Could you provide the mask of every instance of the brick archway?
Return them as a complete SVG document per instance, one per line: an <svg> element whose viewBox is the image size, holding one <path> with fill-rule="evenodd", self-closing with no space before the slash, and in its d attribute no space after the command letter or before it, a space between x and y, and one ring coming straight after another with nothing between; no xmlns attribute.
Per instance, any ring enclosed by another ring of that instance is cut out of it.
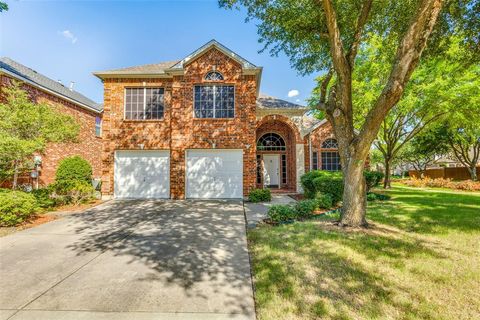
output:
<svg viewBox="0 0 480 320"><path fill-rule="evenodd" d="M278 155L279 167L279 184L269 186L275 189L282 189L292 191L296 191L296 144L302 142L299 131L291 120L284 116L278 115L270 115L263 118L257 123L256 136L257 176L256 177L257 187L261 188L266 185L264 169L266 170L264 159L266 155L274 158ZM258 140L266 134L278 134L285 142L285 150L274 150L267 148L267 150L262 150L262 147L257 147Z"/></svg>
<svg viewBox="0 0 480 320"><path fill-rule="evenodd" d="M266 123L271 122L275 122L282 123L286 125L291 129L295 136L295 139L296 143L304 143L299 131L297 125L287 117L283 115L275 114L271 115L268 115L263 117L258 121L256 127L258 131L259 127Z"/></svg>

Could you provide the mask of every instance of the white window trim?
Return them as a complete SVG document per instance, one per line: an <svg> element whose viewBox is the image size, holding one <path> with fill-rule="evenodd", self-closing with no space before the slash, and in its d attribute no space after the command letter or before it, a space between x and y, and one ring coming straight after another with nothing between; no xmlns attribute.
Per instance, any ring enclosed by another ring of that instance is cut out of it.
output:
<svg viewBox="0 0 480 320"><path fill-rule="evenodd" d="M160 121L164 119L165 115L165 111L166 107L165 108L165 103L164 101L163 110L163 114L161 118L151 119L128 119L126 116L126 95L127 89L143 89L140 87L125 87L124 90L124 103L123 118L124 120L133 121ZM163 87L143 87L144 92L143 111L143 115L145 118L146 106L146 90L149 89L163 89L163 95L165 95L165 88Z"/></svg>
<svg viewBox="0 0 480 320"><path fill-rule="evenodd" d="M193 87L193 115L194 119L227 119L225 120L234 119L236 116L236 92L235 94L236 89L235 85L231 84L206 83L204 84L195 84ZM222 86L232 86L233 88L233 117L221 118L219 118L215 117L215 111L216 111L215 106L215 94L212 96L214 97L213 104L213 114L214 116L211 118L205 117L207 118L197 117L196 118L195 111L195 87L199 86L198 87L202 86L204 87L209 86L213 87Z"/></svg>

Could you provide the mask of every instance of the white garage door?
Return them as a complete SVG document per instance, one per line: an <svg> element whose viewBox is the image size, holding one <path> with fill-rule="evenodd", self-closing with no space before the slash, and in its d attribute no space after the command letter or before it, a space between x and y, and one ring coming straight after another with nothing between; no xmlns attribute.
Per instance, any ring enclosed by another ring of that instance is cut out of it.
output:
<svg viewBox="0 0 480 320"><path fill-rule="evenodd" d="M242 150L227 150L215 149L213 150L187 150L186 161L186 198L243 198L243 154Z"/></svg>
<svg viewBox="0 0 480 320"><path fill-rule="evenodd" d="M170 194L170 183L169 166L170 152L167 150L150 151L150 150L131 150L127 151L115 151L114 178L114 192L115 198L169 198Z"/></svg>

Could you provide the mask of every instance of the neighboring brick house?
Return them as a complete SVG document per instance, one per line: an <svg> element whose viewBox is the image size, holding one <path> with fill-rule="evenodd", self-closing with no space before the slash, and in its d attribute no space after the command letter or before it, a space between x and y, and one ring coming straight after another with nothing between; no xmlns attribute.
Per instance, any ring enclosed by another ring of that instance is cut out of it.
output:
<svg viewBox="0 0 480 320"><path fill-rule="evenodd" d="M41 156L41 163L38 167L39 170L38 179L38 185L47 185L53 182L55 178L55 172L58 165L59 161L69 156L78 155L89 161L93 169L93 177L98 179L101 175L101 162L100 158L102 146L101 133L101 124L102 106L98 104L81 94L70 88L66 87L60 83L49 78L9 58L4 57L0 59L0 87L9 86L14 81L18 81L22 84L22 88L28 92L32 100L39 102L45 102L53 106L59 107L61 111L74 117L81 127L77 143L48 143ZM22 178L22 182L36 185L36 180L27 176Z"/></svg>
<svg viewBox="0 0 480 320"><path fill-rule="evenodd" d="M299 180L301 175L312 167L311 150L321 151L317 144L332 136L329 125L309 117L307 108L290 102L259 94L262 69L249 62L216 41L212 40L182 60L97 72L93 73L103 81L104 89L102 176L102 191L104 195L120 198L240 198L247 195L253 188L265 186L294 192L300 190Z"/></svg>

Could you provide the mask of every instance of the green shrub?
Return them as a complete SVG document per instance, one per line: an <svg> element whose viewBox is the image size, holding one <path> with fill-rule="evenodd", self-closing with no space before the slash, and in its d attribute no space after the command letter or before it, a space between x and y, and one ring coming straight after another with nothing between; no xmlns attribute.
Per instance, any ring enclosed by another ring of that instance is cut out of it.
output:
<svg viewBox="0 0 480 320"><path fill-rule="evenodd" d="M21 191L13 191L9 190L0 192L0 226L13 226L18 224L24 221L36 213L40 209L37 204L36 198L31 194Z"/></svg>
<svg viewBox="0 0 480 320"><path fill-rule="evenodd" d="M321 175L322 175L322 171L316 170L312 170L301 176L300 180L304 191L304 195L307 199L311 199L314 198L317 191L313 182L313 180Z"/></svg>
<svg viewBox="0 0 480 320"><path fill-rule="evenodd" d="M249 196L249 201L252 202L256 203L259 202L271 201L271 193L270 189L254 189L250 191Z"/></svg>
<svg viewBox="0 0 480 320"><path fill-rule="evenodd" d="M290 221L296 218L296 213L293 207L289 205L274 205L269 208L269 209L267 213L268 217L274 222L283 222Z"/></svg>
<svg viewBox="0 0 480 320"><path fill-rule="evenodd" d="M83 181L74 180L72 181L58 181L51 185L52 191L53 189L52 198L55 200L57 204L66 204L71 203L77 205L88 201L94 199L95 195L95 190L91 184L87 182Z"/></svg>
<svg viewBox="0 0 480 320"><path fill-rule="evenodd" d="M79 156L73 156L61 160L56 172L56 182L63 181L82 181L90 184L92 176L92 167L88 161Z"/></svg>
<svg viewBox="0 0 480 320"><path fill-rule="evenodd" d="M341 173L339 172L321 171L321 174L313 180L314 185L316 192L320 192L322 194L330 194L334 205L341 201L343 193L343 178Z"/></svg>
<svg viewBox="0 0 480 320"><path fill-rule="evenodd" d="M32 194L36 199L37 203L39 207L47 209L55 206L56 204L55 200L51 197L52 192L51 188L39 188L41 189L36 189L32 190Z"/></svg>
<svg viewBox="0 0 480 320"><path fill-rule="evenodd" d="M364 177L365 177L367 193L373 188L378 186L384 177L384 175L382 172L374 171L364 171Z"/></svg>
<svg viewBox="0 0 480 320"><path fill-rule="evenodd" d="M316 200L318 208L329 209L333 207L333 203L332 196L329 194L327 194L317 193L315 200Z"/></svg>
<svg viewBox="0 0 480 320"><path fill-rule="evenodd" d="M367 194L367 201L382 201L389 200L391 197L388 195L376 193L374 193L371 192Z"/></svg>
<svg viewBox="0 0 480 320"><path fill-rule="evenodd" d="M311 217L313 213L318 207L317 201L314 199L306 199L308 200L303 200L296 203L295 205L296 217L299 218L306 218Z"/></svg>

